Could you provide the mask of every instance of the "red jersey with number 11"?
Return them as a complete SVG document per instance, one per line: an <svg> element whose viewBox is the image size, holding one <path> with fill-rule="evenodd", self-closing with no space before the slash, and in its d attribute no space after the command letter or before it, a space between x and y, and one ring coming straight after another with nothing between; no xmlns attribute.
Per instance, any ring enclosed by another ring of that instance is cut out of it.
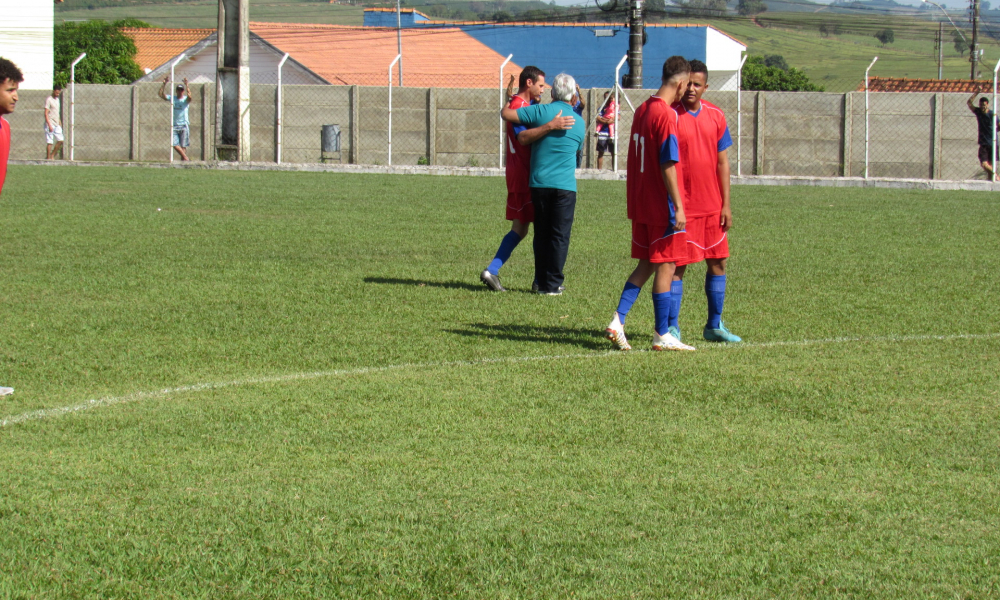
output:
<svg viewBox="0 0 1000 600"><path fill-rule="evenodd" d="M521 145L517 139L517 134L526 129L526 127L507 122L506 175L506 180L508 193L530 193L529 182L531 147ZM531 105L529 101L515 95L507 107L514 110Z"/></svg>
<svg viewBox="0 0 1000 600"><path fill-rule="evenodd" d="M662 226L675 224L675 207L673 199L669 197L662 174L662 165L671 162L675 163L679 189L683 199L683 175L681 168L677 135L678 113L658 96L652 96L636 110L629 138L627 165L627 204L628 218L634 222Z"/></svg>

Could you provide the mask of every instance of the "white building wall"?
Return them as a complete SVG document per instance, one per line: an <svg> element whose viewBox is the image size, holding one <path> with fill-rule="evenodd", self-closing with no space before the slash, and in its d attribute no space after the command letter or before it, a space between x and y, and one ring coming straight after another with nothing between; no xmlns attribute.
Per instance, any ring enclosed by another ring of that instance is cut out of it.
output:
<svg viewBox="0 0 1000 600"><path fill-rule="evenodd" d="M19 89L51 89L53 81L53 41L54 5L51 0L0 0L0 56L14 62L24 74L25 79Z"/></svg>
<svg viewBox="0 0 1000 600"><path fill-rule="evenodd" d="M214 82L217 68L217 45L213 43L203 49L196 55L187 57L175 67L175 81L181 81L186 77L191 84ZM253 42L250 45L250 76L252 84L277 84L277 65L281 58L271 50ZM282 69L282 83L289 85L315 85L317 81L289 60Z"/></svg>
<svg viewBox="0 0 1000 600"><path fill-rule="evenodd" d="M709 26L706 37L706 64L709 70L711 88L718 91L735 91L737 87L736 73L739 68L742 57L742 53L746 51L746 46Z"/></svg>

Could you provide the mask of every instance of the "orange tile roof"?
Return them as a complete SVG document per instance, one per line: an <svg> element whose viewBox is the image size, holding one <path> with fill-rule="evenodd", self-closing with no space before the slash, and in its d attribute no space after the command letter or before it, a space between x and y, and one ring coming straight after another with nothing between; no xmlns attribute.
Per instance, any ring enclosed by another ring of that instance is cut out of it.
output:
<svg viewBox="0 0 1000 600"><path fill-rule="evenodd" d="M251 22L251 31L282 51L287 52L297 61L331 83L345 85L386 85L388 78L388 67L397 54L397 29L334 25L292 24ZM472 87L495 88L498 84L500 66L505 58L459 29L421 28L402 29L404 84L415 87ZM504 77L520 74L521 67L511 61L504 69Z"/></svg>
<svg viewBox="0 0 1000 600"><path fill-rule="evenodd" d="M874 92L945 92L970 94L976 92L983 93L992 91L992 80L961 80L913 79L904 78L870 77L868 90ZM857 91L865 91L864 81L858 87Z"/></svg>
<svg viewBox="0 0 1000 600"><path fill-rule="evenodd" d="M154 28L123 28L122 32L133 39L138 50L135 60L142 69L155 69L215 32L215 29L176 29Z"/></svg>

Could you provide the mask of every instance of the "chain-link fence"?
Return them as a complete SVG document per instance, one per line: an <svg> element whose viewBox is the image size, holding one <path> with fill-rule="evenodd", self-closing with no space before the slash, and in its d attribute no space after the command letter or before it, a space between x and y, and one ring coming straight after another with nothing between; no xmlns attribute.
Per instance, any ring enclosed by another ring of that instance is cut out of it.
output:
<svg viewBox="0 0 1000 600"><path fill-rule="evenodd" d="M988 177L978 157L977 118L968 108L969 93L864 91L864 67L860 69L854 93L814 92L716 91L710 86L705 98L725 111L734 143L729 153L733 174L820 177L877 177L962 180ZM388 66L378 86L284 85L252 84L250 98L250 160L262 162L389 165L390 112ZM398 73L393 74L391 118L391 164L478 167L500 167L505 140L498 110L505 98L509 73L462 77L405 73L406 86L398 86ZM167 162L172 158L171 104L160 97L160 83L146 83L130 86L76 85L74 110L69 110L73 89L67 89L61 99L66 144L61 158L82 161L128 161ZM13 130L11 158L42 159L45 155L42 107L49 91L22 91L16 112L8 116ZM190 84L191 102L188 110L190 139L187 154L193 160L212 160L215 135L215 84ZM601 169L622 171L634 109L649 96L650 90L618 90L614 143L605 148ZM598 168L598 137L594 123L616 91L612 88L582 89L587 136L581 167ZM422 77L435 78L442 85L414 86ZM983 81L982 90L992 99L992 82Z"/></svg>

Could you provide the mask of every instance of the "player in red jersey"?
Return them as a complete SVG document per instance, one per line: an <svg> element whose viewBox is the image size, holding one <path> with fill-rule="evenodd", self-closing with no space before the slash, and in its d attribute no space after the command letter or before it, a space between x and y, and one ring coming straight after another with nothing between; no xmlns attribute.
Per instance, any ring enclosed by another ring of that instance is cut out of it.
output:
<svg viewBox="0 0 1000 600"><path fill-rule="evenodd" d="M624 334L624 322L642 287L650 276L654 276L652 299L654 307L655 327L652 350L679 350L694 351L694 347L684 345L668 332L668 319L671 302L671 281L677 261L686 259L685 208L681 185L683 171L677 138L677 113L671 106L685 91L690 70L689 61L674 55L664 62L660 89L636 110L629 138L627 165L627 214L632 223L632 256L640 261L625 284L618 307L605 335L622 350L632 349Z"/></svg>
<svg viewBox="0 0 1000 600"><path fill-rule="evenodd" d="M6 175L10 146L10 124L3 116L12 113L15 109L18 98L18 88L23 79L21 71L9 60L0 57L0 192L1 194ZM13 393L15 389L8 387L0 387L0 396L7 395Z"/></svg>
<svg viewBox="0 0 1000 600"><path fill-rule="evenodd" d="M687 234L688 258L678 262L673 278L672 295L673 302L669 319L669 329L674 336L681 340L678 318L683 291L683 279L687 265L705 260L707 264L705 290L708 302L708 318L702 335L707 341L736 343L742 340L727 329L721 319L726 287L726 265L729 254L727 233L732 223L732 213L730 205L730 172L728 149L732 143L725 116L718 107L701 99L708 86L708 67L700 60L693 60L687 88L681 100L673 105L679 116L678 124L680 151L685 160L683 181Z"/></svg>
<svg viewBox="0 0 1000 600"><path fill-rule="evenodd" d="M573 115L564 116L560 115L545 125L531 129L507 122L506 174L507 196L506 219L512 221L511 229L505 236L494 258L480 276L481 281L494 291L506 291L500 282L498 275L500 269L520 242L527 234L529 226L534 220L534 209L531 199L529 184L531 145L551 131L571 128L574 122ZM515 110L539 102L546 85L544 72L533 66L526 66L520 74L518 93L511 98L508 107Z"/></svg>

